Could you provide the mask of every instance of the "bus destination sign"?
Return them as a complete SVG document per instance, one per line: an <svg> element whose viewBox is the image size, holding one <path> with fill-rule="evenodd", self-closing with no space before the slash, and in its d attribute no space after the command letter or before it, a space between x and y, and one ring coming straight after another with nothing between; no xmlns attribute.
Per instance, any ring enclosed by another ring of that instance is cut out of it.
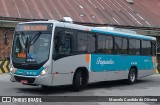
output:
<svg viewBox="0 0 160 105"><path fill-rule="evenodd" d="M35 25L31 26L27 25L25 25L21 27L24 29L22 30L27 31L46 31L47 30L47 26L45 25Z"/></svg>
<svg viewBox="0 0 160 105"><path fill-rule="evenodd" d="M50 30L53 25L49 24L22 24L18 25L16 30L19 31L46 31Z"/></svg>

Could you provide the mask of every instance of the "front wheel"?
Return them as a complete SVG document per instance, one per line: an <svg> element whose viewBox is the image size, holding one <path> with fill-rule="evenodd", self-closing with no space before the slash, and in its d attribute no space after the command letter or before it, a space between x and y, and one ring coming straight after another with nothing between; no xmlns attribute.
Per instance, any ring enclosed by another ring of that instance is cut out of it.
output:
<svg viewBox="0 0 160 105"><path fill-rule="evenodd" d="M128 84L132 84L136 82L137 78L136 70L132 68L133 69L130 69L128 76L127 82Z"/></svg>
<svg viewBox="0 0 160 105"><path fill-rule="evenodd" d="M81 89L82 80L81 71L77 71L74 76L73 83L73 87L74 91L80 91Z"/></svg>
<svg viewBox="0 0 160 105"><path fill-rule="evenodd" d="M75 91L79 91L87 87L88 79L88 77L84 71L82 71L78 70L77 72L76 70L73 80L73 90Z"/></svg>

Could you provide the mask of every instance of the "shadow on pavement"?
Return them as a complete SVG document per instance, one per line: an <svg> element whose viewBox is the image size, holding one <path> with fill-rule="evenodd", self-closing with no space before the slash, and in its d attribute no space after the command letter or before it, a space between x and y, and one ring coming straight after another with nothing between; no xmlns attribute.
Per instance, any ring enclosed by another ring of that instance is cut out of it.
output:
<svg viewBox="0 0 160 105"><path fill-rule="evenodd" d="M29 87L31 86L28 87L27 85L27 88L23 87L24 88L17 88L15 89L20 91L17 93L26 93L34 95L34 94L37 95L51 95L55 94L54 95L58 94L59 96L59 94L68 93L76 93L71 89L73 88L69 85L70 86L66 85L68 86L58 86L50 87L46 89L43 89L39 86L33 87L35 86L31 87L33 86ZM111 89L117 87L126 87L123 89L127 89L128 90L126 86L127 86L127 84L124 82L126 81L120 80L116 81L110 81L100 82L89 84L87 88L83 90L82 91L84 92L88 90L101 89ZM148 82L147 84L153 81L149 80L137 80L137 82L136 83L132 85L128 85L129 86L133 86L133 88L136 84L136 88L141 88L141 86L138 85L143 85L147 82ZM144 87L142 87L143 88L144 90Z"/></svg>

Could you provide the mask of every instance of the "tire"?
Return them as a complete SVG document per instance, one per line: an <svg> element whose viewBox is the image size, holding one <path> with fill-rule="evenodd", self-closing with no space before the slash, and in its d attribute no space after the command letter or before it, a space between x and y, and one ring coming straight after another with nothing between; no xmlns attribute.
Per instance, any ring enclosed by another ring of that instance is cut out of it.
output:
<svg viewBox="0 0 160 105"><path fill-rule="evenodd" d="M77 72L76 70L73 80L73 89L74 91L78 91L82 90L83 87L82 82L84 78L82 76L82 72L78 70Z"/></svg>
<svg viewBox="0 0 160 105"><path fill-rule="evenodd" d="M133 68L131 68L129 72L127 82L128 84L132 84L136 82L137 78L136 70Z"/></svg>

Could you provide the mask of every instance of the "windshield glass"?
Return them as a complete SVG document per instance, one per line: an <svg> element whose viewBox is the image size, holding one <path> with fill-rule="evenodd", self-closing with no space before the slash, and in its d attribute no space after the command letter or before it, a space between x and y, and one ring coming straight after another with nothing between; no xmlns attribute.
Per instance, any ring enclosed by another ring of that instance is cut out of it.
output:
<svg viewBox="0 0 160 105"><path fill-rule="evenodd" d="M13 58L13 61L17 63L34 64L39 64L45 62L47 59L48 61L50 49L51 35L52 37L51 31L41 31L37 30L39 31L33 30L35 31L30 31L26 30L28 31L16 31L15 34L14 38L12 54Z"/></svg>

